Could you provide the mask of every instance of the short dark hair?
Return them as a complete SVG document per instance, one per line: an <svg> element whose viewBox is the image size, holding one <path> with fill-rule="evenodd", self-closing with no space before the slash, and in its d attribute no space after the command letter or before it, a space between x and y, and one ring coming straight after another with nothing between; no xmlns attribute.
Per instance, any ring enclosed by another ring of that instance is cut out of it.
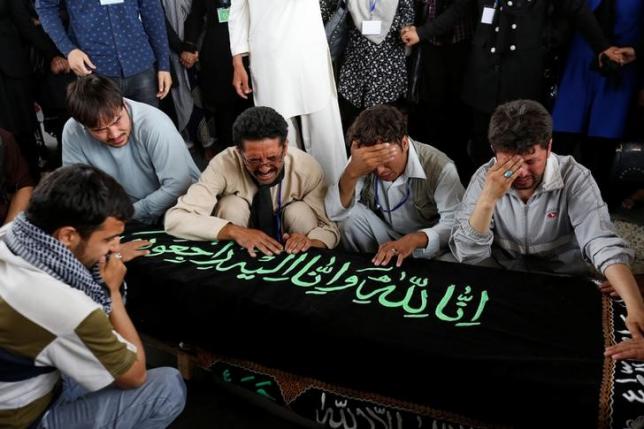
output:
<svg viewBox="0 0 644 429"><path fill-rule="evenodd" d="M539 144L543 149L547 148L552 136L552 117L540 103L530 100L516 100L498 106L492 116L489 125L488 138L495 152L498 151L522 154L530 151L535 144Z"/></svg>
<svg viewBox="0 0 644 429"><path fill-rule="evenodd" d="M385 142L401 144L402 140L407 134L407 122L405 117L397 108L387 105L376 105L361 112L347 131L347 143L350 145L355 140L359 146L371 146L380 143Z"/></svg>
<svg viewBox="0 0 644 429"><path fill-rule="evenodd" d="M127 194L115 179L98 169L90 166L79 164L75 164L60 168L51 173L35 188L25 215L28 221L50 234L59 228L66 226L73 226L83 238L89 237L109 216L125 222L130 219L134 211L132 204Z"/></svg>
<svg viewBox="0 0 644 429"><path fill-rule="evenodd" d="M123 96L118 86L111 79L93 74L85 76L79 77L67 87L66 103L70 115L81 124L89 128L95 128L102 122L111 121L118 110L123 107Z"/></svg>
<svg viewBox="0 0 644 429"><path fill-rule="evenodd" d="M288 125L283 117L271 107L260 106L247 109L238 116L233 125L233 143L237 145L239 149L243 149L243 142L246 140L258 140L279 138L281 145L285 143L288 133Z"/></svg>

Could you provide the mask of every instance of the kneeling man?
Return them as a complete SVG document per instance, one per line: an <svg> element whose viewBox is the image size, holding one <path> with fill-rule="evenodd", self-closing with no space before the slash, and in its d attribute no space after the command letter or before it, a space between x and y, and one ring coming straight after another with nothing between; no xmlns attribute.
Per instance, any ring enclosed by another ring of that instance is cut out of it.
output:
<svg viewBox="0 0 644 429"><path fill-rule="evenodd" d="M63 165L80 163L97 167L115 178L124 188L134 205L134 220L148 224L157 223L168 208L176 204L177 198L185 192L191 184L198 179L200 173L184 143L183 139L168 116L159 110L146 104L123 98L117 85L110 79L92 74L78 79L68 86L67 105L72 118L65 125L62 139Z"/></svg>
<svg viewBox="0 0 644 429"><path fill-rule="evenodd" d="M0 231L0 401L0 428L42 427L47 428L116 427L120 428L167 427L183 409L186 396L185 386L179 372L171 368L146 369L145 353L140 338L125 309L121 289L126 269L121 258L119 238L133 210L129 198L114 179L94 167L75 165L54 171L35 188L28 209ZM61 393L61 375L65 377Z"/></svg>
<svg viewBox="0 0 644 429"><path fill-rule="evenodd" d="M626 304L628 313L626 324L634 337L641 337L644 332L644 304L635 280L628 266L634 255L625 241L616 235L606 205L590 172L569 156L559 156L552 152L552 118L540 103L528 100L518 100L498 106L491 119L488 136L496 156L475 173L468 187L458 213L449 246L458 261L470 263L494 263L510 269L588 275L593 267L605 276Z"/></svg>
<svg viewBox="0 0 644 429"><path fill-rule="evenodd" d="M166 215L165 226L168 233L183 238L201 240L234 240L254 257L256 249L268 256L285 250L290 253L304 252L311 247L334 248L339 240L339 233L336 226L329 220L324 209L324 197L326 190L322 169L315 159L301 150L287 145L287 122L274 110L267 107L255 107L247 110L238 117L233 126L233 139L236 145L222 152L212 159L200 178Z"/></svg>
<svg viewBox="0 0 644 429"><path fill-rule="evenodd" d="M324 201L331 220L340 222L342 239L347 250L359 252L377 253L373 260L376 265L386 265L394 258L398 267L407 256L431 258L440 254L447 246L455 211L463 193L463 189L453 162L444 154L431 146L413 141L407 134L406 121L401 112L391 106L381 105L364 110L357 118L348 131L348 139L351 143L351 157L338 183L330 189Z"/></svg>

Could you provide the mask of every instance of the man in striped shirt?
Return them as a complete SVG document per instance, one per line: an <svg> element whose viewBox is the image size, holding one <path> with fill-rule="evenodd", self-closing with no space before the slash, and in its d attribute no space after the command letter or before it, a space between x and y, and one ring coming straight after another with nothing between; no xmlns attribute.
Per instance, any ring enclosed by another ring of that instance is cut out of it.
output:
<svg viewBox="0 0 644 429"><path fill-rule="evenodd" d="M75 165L58 170L47 177L35 190L28 209L13 222L0 230L0 428L60 428L81 427L156 428L168 426L182 410L185 402L185 386L177 371L170 368L159 368L147 371L142 343L124 307L121 290L126 269L121 258L119 237L133 211L129 198L114 179L93 167Z"/></svg>

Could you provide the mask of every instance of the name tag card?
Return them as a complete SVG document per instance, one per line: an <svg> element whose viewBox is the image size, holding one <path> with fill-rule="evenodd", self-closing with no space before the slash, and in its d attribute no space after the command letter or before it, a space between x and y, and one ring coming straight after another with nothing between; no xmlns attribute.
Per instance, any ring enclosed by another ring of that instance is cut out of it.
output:
<svg viewBox="0 0 644 429"><path fill-rule="evenodd" d="M382 21L378 20L364 20L366 21L362 21L362 34L365 35L380 35L381 33Z"/></svg>
<svg viewBox="0 0 644 429"><path fill-rule="evenodd" d="M124 3L125 0L100 0L100 4L103 6L109 5L120 4Z"/></svg>
<svg viewBox="0 0 644 429"><path fill-rule="evenodd" d="M217 9L218 21L220 23L227 23L229 20L229 15L230 9L231 8L228 7L224 8L219 8Z"/></svg>
<svg viewBox="0 0 644 429"><path fill-rule="evenodd" d="M483 13L481 19L481 23L486 24L492 24L494 19L495 12L495 8L488 7L484 7Z"/></svg>

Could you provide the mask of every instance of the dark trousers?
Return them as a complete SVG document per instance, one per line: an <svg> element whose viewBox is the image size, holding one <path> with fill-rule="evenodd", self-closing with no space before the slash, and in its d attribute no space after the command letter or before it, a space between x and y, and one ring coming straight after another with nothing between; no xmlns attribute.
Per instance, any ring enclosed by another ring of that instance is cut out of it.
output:
<svg viewBox="0 0 644 429"><path fill-rule="evenodd" d="M427 43L421 43L421 71L420 82L421 102L410 110L409 121L410 135L418 140L429 144L444 152L455 162L462 181L467 182L473 171L473 167L467 155L466 147L469 136L470 122L469 110L465 107L460 98L462 88L464 73L469 53L469 41L439 46Z"/></svg>
<svg viewBox="0 0 644 429"><path fill-rule="evenodd" d="M151 68L132 76L128 77L108 77L111 79L119 86L123 96L132 100L148 104L154 107L159 107L159 100L156 96L158 89L157 71L153 68Z"/></svg>

